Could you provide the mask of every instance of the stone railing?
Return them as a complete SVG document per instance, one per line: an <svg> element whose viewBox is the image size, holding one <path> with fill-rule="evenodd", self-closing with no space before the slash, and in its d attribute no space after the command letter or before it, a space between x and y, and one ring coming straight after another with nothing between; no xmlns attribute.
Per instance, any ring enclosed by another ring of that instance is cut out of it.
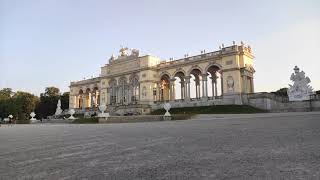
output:
<svg viewBox="0 0 320 180"><path fill-rule="evenodd" d="M266 98L271 99L276 101L286 103L284 102L289 102L289 98L285 96L279 96L275 94L266 92L261 92L257 93L250 93L242 95L245 97L246 95L248 99Z"/></svg>
<svg viewBox="0 0 320 180"><path fill-rule="evenodd" d="M310 99L313 100L320 100L320 94L312 94L311 96L310 94Z"/></svg>

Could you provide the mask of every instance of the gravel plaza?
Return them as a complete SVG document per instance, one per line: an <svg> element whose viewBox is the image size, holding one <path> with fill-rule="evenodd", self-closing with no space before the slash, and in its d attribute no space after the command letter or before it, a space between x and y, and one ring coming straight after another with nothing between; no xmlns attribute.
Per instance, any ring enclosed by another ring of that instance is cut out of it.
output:
<svg viewBox="0 0 320 180"><path fill-rule="evenodd" d="M137 180L154 179L169 180L226 179L320 179L320 112L315 112L305 113L280 113L241 115L200 115L191 120L138 123L104 124L40 124L7 126L3 124L0 128L0 180L45 179L101 179L120 180L124 179Z"/></svg>

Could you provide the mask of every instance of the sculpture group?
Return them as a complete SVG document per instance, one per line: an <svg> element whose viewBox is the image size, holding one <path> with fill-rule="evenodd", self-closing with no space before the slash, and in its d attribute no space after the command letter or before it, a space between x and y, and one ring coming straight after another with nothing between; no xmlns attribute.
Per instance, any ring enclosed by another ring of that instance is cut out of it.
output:
<svg viewBox="0 0 320 180"><path fill-rule="evenodd" d="M294 82L293 85L290 85L289 83L289 87L287 92L289 99L289 101L298 101L309 100L313 90L311 86L308 84L311 82L310 78L305 76L305 72L300 70L297 66L295 66L294 71L291 76L290 79L291 80Z"/></svg>

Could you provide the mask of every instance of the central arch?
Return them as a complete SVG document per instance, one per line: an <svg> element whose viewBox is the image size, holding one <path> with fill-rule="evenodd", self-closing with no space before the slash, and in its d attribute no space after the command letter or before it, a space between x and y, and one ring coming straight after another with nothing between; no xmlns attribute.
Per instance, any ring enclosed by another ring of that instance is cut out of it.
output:
<svg viewBox="0 0 320 180"><path fill-rule="evenodd" d="M179 71L174 74L174 88L178 91L174 90L175 94L175 99L184 99L185 97L185 74L183 71ZM180 88L180 92L179 90ZM181 81L178 81L179 80Z"/></svg>
<svg viewBox="0 0 320 180"><path fill-rule="evenodd" d="M78 103L78 108L84 108L83 102L84 94L82 89L79 90Z"/></svg>
<svg viewBox="0 0 320 180"><path fill-rule="evenodd" d="M128 96L131 96L130 103L137 103L135 102L139 101L140 97L140 86L139 77L136 75L134 74L130 76L130 84L129 93L130 95Z"/></svg>
<svg viewBox="0 0 320 180"><path fill-rule="evenodd" d="M119 93L118 91L119 97L119 103L122 104L127 103L128 99L129 99L128 96L128 86L127 79L125 77L121 77L120 79L119 77L119 90L118 88Z"/></svg>
<svg viewBox="0 0 320 180"><path fill-rule="evenodd" d="M221 66L218 64L213 64L208 66L206 71L209 76L208 75L208 79L212 79L209 82L209 86L208 95L214 97L221 96L223 92L223 88L222 83L223 82L222 77ZM210 85L211 83L211 87Z"/></svg>
<svg viewBox="0 0 320 180"><path fill-rule="evenodd" d="M202 80L202 73L201 69L196 67L197 68L192 68L190 71L190 77L191 75L190 84L191 87L195 87L194 90L190 90L190 98L194 98L199 99L201 96L202 95L201 90L201 83L200 83Z"/></svg>
<svg viewBox="0 0 320 180"><path fill-rule="evenodd" d="M160 100L162 101L166 101L170 100L170 76L168 74L164 74L161 76L160 83Z"/></svg>
<svg viewBox="0 0 320 180"><path fill-rule="evenodd" d="M98 107L100 103L100 95L98 87L94 87L92 93L92 107Z"/></svg>
<svg viewBox="0 0 320 180"><path fill-rule="evenodd" d="M107 104L113 105L111 104L116 104L117 98L117 81L115 79L111 79L109 82L109 103Z"/></svg>

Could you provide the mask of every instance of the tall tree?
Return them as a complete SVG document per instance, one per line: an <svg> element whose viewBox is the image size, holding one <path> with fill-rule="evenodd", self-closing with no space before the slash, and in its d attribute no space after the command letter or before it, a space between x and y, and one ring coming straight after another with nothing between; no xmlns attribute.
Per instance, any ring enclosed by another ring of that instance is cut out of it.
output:
<svg viewBox="0 0 320 180"><path fill-rule="evenodd" d="M18 114L15 115L18 116L19 119L24 120L29 118L29 116L30 112L35 111L36 105L38 104L39 100L40 99L36 96L27 92L18 91L12 98L14 103L14 104L18 110Z"/></svg>
<svg viewBox="0 0 320 180"><path fill-rule="evenodd" d="M71 93L67 92L64 92L61 96L60 100L61 98L61 107L63 110L68 109L69 109L69 94Z"/></svg>
<svg viewBox="0 0 320 180"><path fill-rule="evenodd" d="M49 97L60 96L60 92L59 88L53 87L46 87L44 95L45 96Z"/></svg>
<svg viewBox="0 0 320 180"><path fill-rule="evenodd" d="M288 96L287 92L288 88L282 88L278 90L275 92L271 92L279 96L282 96L287 97Z"/></svg>
<svg viewBox="0 0 320 180"><path fill-rule="evenodd" d="M2 88L4 89L0 90L0 99L8 99L9 98L14 94L11 88Z"/></svg>
<svg viewBox="0 0 320 180"><path fill-rule="evenodd" d="M40 101L36 109L36 114L37 114L39 118L45 118L48 116L54 115L56 108L57 103L60 97L60 92L59 88L53 87L47 87L45 90L45 92L40 94Z"/></svg>
<svg viewBox="0 0 320 180"><path fill-rule="evenodd" d="M34 111L35 107L38 102L38 97L32 94L25 92L19 91L15 94L10 88L7 88L0 90L0 117L4 118L11 114L16 118L20 120L24 120L29 118L29 116L30 112Z"/></svg>

